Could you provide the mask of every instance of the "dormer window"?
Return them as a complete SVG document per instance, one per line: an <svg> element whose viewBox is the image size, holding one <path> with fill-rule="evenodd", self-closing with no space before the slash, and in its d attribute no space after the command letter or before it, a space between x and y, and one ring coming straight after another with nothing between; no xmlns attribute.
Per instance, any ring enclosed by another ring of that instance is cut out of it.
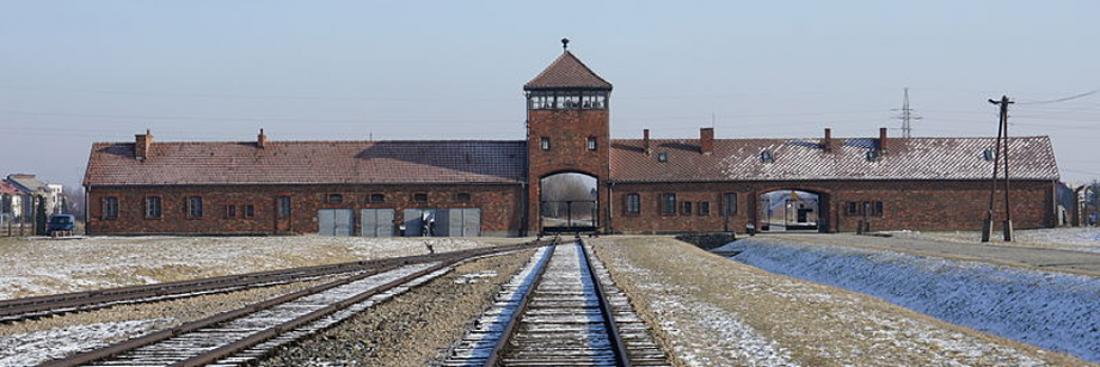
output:
<svg viewBox="0 0 1100 367"><path fill-rule="evenodd" d="M992 148L985 148L982 154L982 159L986 161L994 161L996 157L996 155Z"/></svg>
<svg viewBox="0 0 1100 367"><path fill-rule="evenodd" d="M657 154L657 158L658 162L660 162L664 163L668 161L668 153L666 152L658 152Z"/></svg>
<svg viewBox="0 0 1100 367"><path fill-rule="evenodd" d="M774 158L773 153L769 150L765 150L760 153L760 159L762 163L771 164L769 163L774 163Z"/></svg>

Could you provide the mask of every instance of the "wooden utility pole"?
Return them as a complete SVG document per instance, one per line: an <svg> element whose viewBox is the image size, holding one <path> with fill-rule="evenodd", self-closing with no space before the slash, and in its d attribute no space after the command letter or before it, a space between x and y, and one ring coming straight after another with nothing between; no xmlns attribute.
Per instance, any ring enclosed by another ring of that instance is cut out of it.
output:
<svg viewBox="0 0 1100 367"><path fill-rule="evenodd" d="M989 102L1000 106L998 134L996 142L996 151L994 157L994 166L988 210L982 233L982 242L989 242L993 228L993 213L998 174L998 170L1001 164L1001 159L1003 154L1004 176L1004 191L1005 219L1003 223L1003 237L1006 242L1012 241L1012 235L1013 231L1011 217L1011 207L1009 199L1010 186L1009 167L1008 112L1008 105L1015 103L1009 100L1007 96L1003 96L999 101L990 98Z"/></svg>

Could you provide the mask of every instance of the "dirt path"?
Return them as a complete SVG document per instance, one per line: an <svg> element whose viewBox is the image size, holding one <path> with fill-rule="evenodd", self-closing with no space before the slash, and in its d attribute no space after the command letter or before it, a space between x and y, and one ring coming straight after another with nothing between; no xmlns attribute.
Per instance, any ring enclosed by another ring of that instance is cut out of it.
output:
<svg viewBox="0 0 1100 367"><path fill-rule="evenodd" d="M633 303L657 330L657 334L679 365L839 366L956 365L994 366L1088 365L1077 359L946 323L865 295L770 273L706 252L684 243L666 238L623 238L607 237L593 241L600 257L608 266L616 283L627 291Z"/></svg>
<svg viewBox="0 0 1100 367"><path fill-rule="evenodd" d="M1012 246L971 244L918 238L862 236L850 234L777 234L758 235L754 239L764 241L775 240L847 247L861 249L886 250L916 255L971 261L975 261L1042 271L1052 271L1091 276L1100 276L1100 253L1093 253L1046 248L1035 248Z"/></svg>

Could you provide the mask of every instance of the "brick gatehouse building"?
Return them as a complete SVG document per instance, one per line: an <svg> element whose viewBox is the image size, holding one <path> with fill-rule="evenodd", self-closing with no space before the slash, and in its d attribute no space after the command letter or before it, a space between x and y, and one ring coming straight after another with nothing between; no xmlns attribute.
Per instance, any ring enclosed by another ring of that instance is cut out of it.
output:
<svg viewBox="0 0 1100 367"><path fill-rule="evenodd" d="M821 137L800 139L716 139L712 128L702 128L698 137L679 139L650 139L648 129L640 139L611 139L609 110L611 86L567 50L526 85L527 133L526 141L269 141L262 130L254 142L155 142L152 133L138 134L134 142L94 143L84 180L88 201L88 234L307 234L380 236L419 235L463 236L532 234L552 230L597 230L607 233L660 233L757 229L779 230L855 231L860 222L870 223L871 230L979 230L988 206L994 138L891 138L883 128L875 138L833 138L828 128ZM1009 150L1014 163L1010 199L1016 228L1051 227L1055 220L1055 193L1058 171L1049 137L1012 137ZM997 218L1003 218L1003 193L996 194Z"/></svg>

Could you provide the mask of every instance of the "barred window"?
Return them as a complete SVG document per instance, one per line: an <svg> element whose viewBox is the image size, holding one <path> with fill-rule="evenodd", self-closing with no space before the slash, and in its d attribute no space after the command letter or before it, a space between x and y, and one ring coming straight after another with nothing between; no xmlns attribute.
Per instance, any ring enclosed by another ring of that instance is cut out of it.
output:
<svg viewBox="0 0 1100 367"><path fill-rule="evenodd" d="M255 209L253 205L249 204L243 206L244 217L247 218L253 218L255 215Z"/></svg>
<svg viewBox="0 0 1100 367"><path fill-rule="evenodd" d="M144 207L145 218L152 219L162 218L162 212L161 197L155 196L145 197L145 209Z"/></svg>
<svg viewBox="0 0 1100 367"><path fill-rule="evenodd" d="M380 193L375 193L370 195L370 202L373 203L384 203L385 201L385 195Z"/></svg>
<svg viewBox="0 0 1100 367"><path fill-rule="evenodd" d="M703 201L698 203L698 215L701 216L709 216L710 211L709 208L709 202Z"/></svg>
<svg viewBox="0 0 1100 367"><path fill-rule="evenodd" d="M661 215L675 215L677 208L676 194L672 193L666 193L661 195Z"/></svg>
<svg viewBox="0 0 1100 367"><path fill-rule="evenodd" d="M186 204L187 216L189 218L201 218L203 215L203 201L201 197L196 196L192 196L187 198Z"/></svg>
<svg viewBox="0 0 1100 367"><path fill-rule="evenodd" d="M425 193L415 193L413 196L413 200L418 203L424 203L428 202L428 195Z"/></svg>
<svg viewBox="0 0 1100 367"><path fill-rule="evenodd" d="M722 215L727 217L735 215L737 212L737 193L724 193L722 197L722 205L721 209Z"/></svg>
<svg viewBox="0 0 1100 367"><path fill-rule="evenodd" d="M343 195L338 193L332 193L327 195L327 202L331 204L339 204L343 202Z"/></svg>
<svg viewBox="0 0 1100 367"><path fill-rule="evenodd" d="M693 214L693 207L692 202L688 201L683 201L682 204L681 215L689 216Z"/></svg>
<svg viewBox="0 0 1100 367"><path fill-rule="evenodd" d="M640 214L641 209L641 205L640 194L635 193L631 193L626 195L626 202L625 204L626 214L631 215L636 215Z"/></svg>
<svg viewBox="0 0 1100 367"><path fill-rule="evenodd" d="M292 208L291 202L291 198L288 196L280 196L277 200L277 214L279 218L286 218L290 217Z"/></svg>
<svg viewBox="0 0 1100 367"><path fill-rule="evenodd" d="M471 201L471 194L467 193L457 193L455 197L456 201L461 202L467 202Z"/></svg>
<svg viewBox="0 0 1100 367"><path fill-rule="evenodd" d="M118 197L105 197L102 202L102 218L109 220L117 219L118 215Z"/></svg>

